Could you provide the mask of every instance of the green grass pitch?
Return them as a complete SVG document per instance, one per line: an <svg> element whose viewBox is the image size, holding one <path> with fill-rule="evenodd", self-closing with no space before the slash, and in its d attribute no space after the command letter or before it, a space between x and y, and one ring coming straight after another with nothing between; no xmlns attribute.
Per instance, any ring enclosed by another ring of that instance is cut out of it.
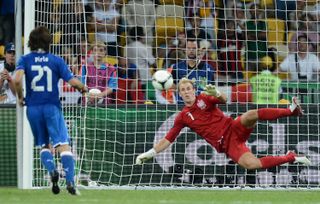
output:
<svg viewBox="0 0 320 204"><path fill-rule="evenodd" d="M113 204L228 204L279 204L316 204L320 203L320 191L299 191L295 190L291 191L279 190L266 191L260 190L256 191L250 190L81 190L81 196L71 196L64 190L58 195L53 195L50 190L46 189L36 190L21 190L14 188L0 188L0 204L49 204L53 203L62 204Z"/></svg>

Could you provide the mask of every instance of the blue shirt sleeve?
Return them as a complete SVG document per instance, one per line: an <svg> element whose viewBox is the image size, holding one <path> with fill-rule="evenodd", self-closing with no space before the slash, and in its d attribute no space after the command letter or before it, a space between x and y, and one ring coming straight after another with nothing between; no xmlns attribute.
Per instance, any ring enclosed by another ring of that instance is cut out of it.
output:
<svg viewBox="0 0 320 204"><path fill-rule="evenodd" d="M178 64L174 64L173 66L172 64L172 72L171 73L174 80L174 83L177 84L178 83L178 79L176 78L178 78L177 74L178 76L177 72L178 72L177 68L178 70Z"/></svg>
<svg viewBox="0 0 320 204"><path fill-rule="evenodd" d="M128 68L128 78L133 79L137 78L136 77L136 65L131 63L130 64Z"/></svg>
<svg viewBox="0 0 320 204"><path fill-rule="evenodd" d="M58 62L59 70L60 73L59 73L62 79L67 82L72 78L74 77L72 73L69 69L68 67L62 58L59 57L58 60L59 58Z"/></svg>
<svg viewBox="0 0 320 204"><path fill-rule="evenodd" d="M118 87L118 81L116 71L115 69L111 74L111 76L109 78L108 82L107 87L113 90L114 93Z"/></svg>
<svg viewBox="0 0 320 204"><path fill-rule="evenodd" d="M210 64L206 64L206 69L208 73L208 85L209 83L213 84L214 82L214 69L213 68Z"/></svg>
<svg viewBox="0 0 320 204"><path fill-rule="evenodd" d="M81 74L80 79L81 77L81 82L84 84L86 84L86 75L87 69L85 65L82 65L81 70Z"/></svg>
<svg viewBox="0 0 320 204"><path fill-rule="evenodd" d="M25 70L26 66L25 68L25 63L24 56L20 57L20 58L16 67L16 70Z"/></svg>

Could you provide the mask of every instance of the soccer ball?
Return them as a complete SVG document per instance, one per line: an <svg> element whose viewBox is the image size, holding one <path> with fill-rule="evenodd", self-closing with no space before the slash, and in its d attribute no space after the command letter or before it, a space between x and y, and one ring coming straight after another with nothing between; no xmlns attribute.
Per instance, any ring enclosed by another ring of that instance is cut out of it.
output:
<svg viewBox="0 0 320 204"><path fill-rule="evenodd" d="M173 79L171 73L165 70L159 70L155 72L152 78L152 83L155 89L162 90L167 90L172 87L173 83Z"/></svg>

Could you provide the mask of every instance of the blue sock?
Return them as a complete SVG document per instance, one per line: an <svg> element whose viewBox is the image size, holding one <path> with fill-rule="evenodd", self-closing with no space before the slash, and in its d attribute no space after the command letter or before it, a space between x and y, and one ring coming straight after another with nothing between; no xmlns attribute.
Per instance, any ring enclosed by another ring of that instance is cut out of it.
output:
<svg viewBox="0 0 320 204"><path fill-rule="evenodd" d="M55 169L55 165L52 153L51 152L49 149L43 149L40 153L40 155L41 161L44 166L48 171L50 173L52 173Z"/></svg>
<svg viewBox="0 0 320 204"><path fill-rule="evenodd" d="M74 163L73 154L70 152L66 152L66 151L61 153L61 160L63 167L64 170L66 175L66 183L72 185L74 185L74 168L75 164Z"/></svg>

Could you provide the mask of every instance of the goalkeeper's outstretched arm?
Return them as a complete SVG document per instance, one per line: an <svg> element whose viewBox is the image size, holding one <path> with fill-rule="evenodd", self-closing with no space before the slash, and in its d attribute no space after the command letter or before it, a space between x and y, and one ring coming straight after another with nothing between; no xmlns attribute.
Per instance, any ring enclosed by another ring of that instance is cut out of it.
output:
<svg viewBox="0 0 320 204"><path fill-rule="evenodd" d="M215 98L219 99L221 103L225 103L227 102L227 98L225 94L224 93L219 91L215 85L209 84L203 89L205 90L201 93L203 93L210 96L214 96Z"/></svg>
<svg viewBox="0 0 320 204"><path fill-rule="evenodd" d="M170 146L171 143L166 138L162 138L154 147L146 152L139 155L136 159L136 164L141 164L150 159L154 157L157 153L161 152Z"/></svg>

